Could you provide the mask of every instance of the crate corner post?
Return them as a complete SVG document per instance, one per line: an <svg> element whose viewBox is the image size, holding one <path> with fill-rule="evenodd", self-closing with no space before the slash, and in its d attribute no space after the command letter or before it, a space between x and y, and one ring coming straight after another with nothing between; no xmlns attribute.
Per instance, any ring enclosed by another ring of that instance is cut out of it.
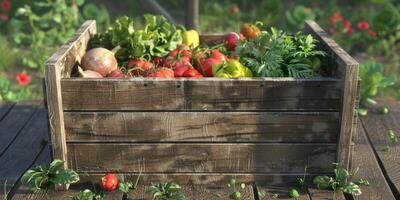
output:
<svg viewBox="0 0 400 200"><path fill-rule="evenodd" d="M80 27L72 38L68 41L54 54L47 61L45 65L45 98L48 115L48 122L50 134L52 150L52 160L57 159L64 161L63 169L67 169L69 165L68 160L67 148L64 121L64 113L61 89L61 78L69 78L71 72L77 61L82 57L86 50L87 45L90 38L92 36L96 33L96 21L92 20L88 20ZM70 185L59 185L54 188L57 190L67 190Z"/></svg>

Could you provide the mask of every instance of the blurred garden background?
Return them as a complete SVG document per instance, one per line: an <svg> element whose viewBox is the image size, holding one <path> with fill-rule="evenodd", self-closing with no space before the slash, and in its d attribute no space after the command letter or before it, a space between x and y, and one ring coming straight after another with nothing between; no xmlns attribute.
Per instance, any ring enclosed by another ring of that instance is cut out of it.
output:
<svg viewBox="0 0 400 200"><path fill-rule="evenodd" d="M199 32L238 32L241 25L246 22L260 21L269 26L275 26L288 31L297 32L303 28L305 20L315 19L324 29L330 33L337 42L349 52L361 63L360 74L362 80L361 99L364 105L373 102L372 98L378 95L400 99L400 0L330 0L326 1L308 0L298 0L294 1L286 0L200 0L199 9ZM115 0L111 1L101 0L0 0L0 101L15 101L27 99L42 99L42 79L44 75L44 63L76 30L85 19L96 19L99 30L105 30L112 21L119 16L126 15L137 19L136 26L141 26L141 16L146 13L158 14L162 13L179 24L183 24L189 13L185 12L185 0L160 0L156 1L136 0ZM161 8L161 12L153 7L150 2L156 2Z"/></svg>

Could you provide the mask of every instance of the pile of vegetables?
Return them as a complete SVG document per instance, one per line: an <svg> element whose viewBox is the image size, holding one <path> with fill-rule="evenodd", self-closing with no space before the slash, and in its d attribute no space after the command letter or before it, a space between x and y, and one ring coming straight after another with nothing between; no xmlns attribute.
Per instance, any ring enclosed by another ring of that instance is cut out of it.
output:
<svg viewBox="0 0 400 200"><path fill-rule="evenodd" d="M225 35L223 43L211 47L199 44L199 34L194 30L185 30L170 23L162 16L144 15L145 27L141 29L135 28L133 19L126 17L120 17L115 22L106 32L97 34L90 42L90 49L82 58L79 69L80 76L90 78L101 78L106 77L113 78L136 77L171 78L194 78L213 77L228 78L251 77L284 77L307 78L319 76L321 58L325 56L324 52L316 50L316 42L311 35L304 35L300 33L293 35L288 34L272 27L270 31L261 30L262 24L243 24L240 33L231 32Z"/></svg>

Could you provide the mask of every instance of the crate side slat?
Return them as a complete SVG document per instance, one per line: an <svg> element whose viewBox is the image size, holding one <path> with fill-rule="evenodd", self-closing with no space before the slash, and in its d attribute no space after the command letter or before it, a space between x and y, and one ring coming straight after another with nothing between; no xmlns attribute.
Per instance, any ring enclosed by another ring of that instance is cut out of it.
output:
<svg viewBox="0 0 400 200"><path fill-rule="evenodd" d="M304 176L304 173L236 173L141 173L139 185L148 185L152 183L161 182L172 182L177 183L181 185L196 185L205 184L203 185L221 184L226 185L232 177L235 177L237 183L261 184L263 185L267 184L276 185L290 185L297 185L298 183L297 179ZM98 182L104 175L104 173L80 173L80 182ZM127 174L119 173L114 173L120 180L131 181L136 179L139 173L131 173ZM318 174L314 174L306 173L306 181L308 182L312 181L315 176L320 175L332 175L322 173Z"/></svg>
<svg viewBox="0 0 400 200"><path fill-rule="evenodd" d="M122 173L133 173L138 172L142 169L143 172L169 173L176 172L196 173L209 172L233 172L254 173L258 172L263 173L300 173L304 171L304 167L307 163L309 173L330 173L333 169L332 163L335 159L336 144L300 144L260 143L256 144L250 143L181 143L142 143L138 144L124 143L67 143L69 151L68 156L70 167L79 172L106 172L110 171Z"/></svg>
<svg viewBox="0 0 400 200"><path fill-rule="evenodd" d="M339 124L338 122L339 116L337 112L327 112L323 113L319 112L291 112L287 113L281 112L168 112L64 112L65 125L67 141L98 142L96 141L113 142L119 141L126 142L139 142L150 141L154 142L177 141L202 141L225 142L233 141L240 142L329 142L334 143L338 140Z"/></svg>
<svg viewBox="0 0 400 200"><path fill-rule="evenodd" d="M356 127L353 123L356 105L358 81L358 68L359 64L331 38L329 36L315 21L306 21L308 32L314 36L319 42L320 48L326 51L330 57L331 61L330 66L333 66L333 75L341 79L340 110L340 115L341 117L340 122L341 126L338 144L337 161L342 167L349 169L349 165L351 156L351 150L352 134L355 130Z"/></svg>
<svg viewBox="0 0 400 200"><path fill-rule="evenodd" d="M64 110L166 110L170 111L175 110L196 110L209 111L216 110L220 111L229 110L276 110L283 111L287 110L312 111L338 111L340 104L340 84L338 80L334 79L305 80L289 79L280 79L276 80L272 79L206 79L202 80L184 79L133 79L98 79L94 80L76 79L62 79L62 93Z"/></svg>

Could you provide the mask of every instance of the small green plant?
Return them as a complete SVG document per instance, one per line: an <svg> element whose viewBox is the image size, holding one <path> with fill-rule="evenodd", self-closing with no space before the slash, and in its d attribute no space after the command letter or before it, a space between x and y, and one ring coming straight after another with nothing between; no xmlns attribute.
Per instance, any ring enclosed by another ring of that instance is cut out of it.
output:
<svg viewBox="0 0 400 200"><path fill-rule="evenodd" d="M105 196L106 196L104 192L102 191L101 191L97 193L94 192L89 189L87 189L80 191L80 192L73 195L72 199L75 200L104 200Z"/></svg>
<svg viewBox="0 0 400 200"><path fill-rule="evenodd" d="M299 187L303 188L304 187L306 182L305 183L306 179L306 176L308 168L308 167L307 163L304 167L304 171L303 176L302 178L298 178L297 180Z"/></svg>
<svg viewBox="0 0 400 200"><path fill-rule="evenodd" d="M300 197L300 193L297 189L293 188L289 190L289 197L293 198L297 198Z"/></svg>
<svg viewBox="0 0 400 200"><path fill-rule="evenodd" d="M388 130L387 136L389 140L393 145L397 143L398 142L398 138L399 138L396 133L392 130ZM386 153L390 153L391 148L389 144L388 145L387 144L383 150Z"/></svg>
<svg viewBox="0 0 400 200"><path fill-rule="evenodd" d="M118 184L118 188L122 193L123 191L123 199L127 199L128 197L128 195L129 191L134 190L136 189L141 175L141 170L140 172L135 182L136 183L134 183L130 181L125 182L121 182Z"/></svg>
<svg viewBox="0 0 400 200"><path fill-rule="evenodd" d="M357 173L358 169L358 168L353 172L351 173L345 169L336 164L335 163L336 167L334 171L335 177L325 176L319 176L315 177L313 181L317 186L318 188L323 189L331 189L335 191L340 191L353 195L361 195L362 193L360 188L357 184L350 181L348 180L350 179ZM367 179L364 179L364 184L366 180Z"/></svg>
<svg viewBox="0 0 400 200"><path fill-rule="evenodd" d="M372 104L373 105L377 103L372 99L377 95L379 90L386 87L394 85L395 81L395 77L385 77L383 73L383 65L372 60L370 60L360 65L359 73L361 80L361 87L360 91L361 99L361 107L358 111L360 115L365 115L367 111L366 110L367 106Z"/></svg>
<svg viewBox="0 0 400 200"><path fill-rule="evenodd" d="M152 199L155 200L184 200L185 198L185 196L181 194L177 193L179 192L181 188L178 184L170 182L166 183L152 183L151 186L147 187L145 191L147 193L151 193L152 195Z"/></svg>
<svg viewBox="0 0 400 200"><path fill-rule="evenodd" d="M22 184L28 186L31 190L36 192L44 190L46 191L51 187L57 185L61 185L75 183L79 181L79 175L74 171L70 169L62 169L64 161L59 160L55 160L48 166L44 164L37 166L32 169L26 171L23 175L21 179Z"/></svg>
<svg viewBox="0 0 400 200"><path fill-rule="evenodd" d="M229 180L228 185L228 187L232 187L233 188L233 192L229 195L230 199L237 200L241 199L241 192L236 189L236 183L237 185L236 179L235 177L231 177ZM242 183L241 182L240 186L243 190L246 186L246 184Z"/></svg>

